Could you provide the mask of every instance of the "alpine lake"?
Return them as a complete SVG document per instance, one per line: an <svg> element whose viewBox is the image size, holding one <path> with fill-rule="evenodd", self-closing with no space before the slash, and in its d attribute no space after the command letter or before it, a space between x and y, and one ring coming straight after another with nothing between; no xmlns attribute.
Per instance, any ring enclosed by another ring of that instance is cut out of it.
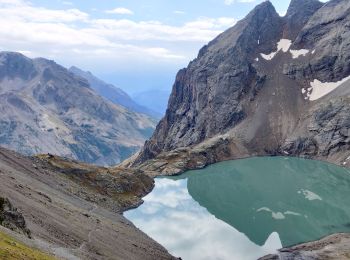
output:
<svg viewBox="0 0 350 260"><path fill-rule="evenodd" d="M179 176L173 177L156 178L154 190L144 198L145 203L138 208L126 212L125 216L143 231L166 248L172 254L185 260L198 260L207 259L230 260L236 259L243 260L257 259L262 256L276 252L279 248L319 239L328 235L339 232L350 232L350 170L323 162L296 158L274 157L261 157L240 160L221 162L200 170L189 171Z"/></svg>

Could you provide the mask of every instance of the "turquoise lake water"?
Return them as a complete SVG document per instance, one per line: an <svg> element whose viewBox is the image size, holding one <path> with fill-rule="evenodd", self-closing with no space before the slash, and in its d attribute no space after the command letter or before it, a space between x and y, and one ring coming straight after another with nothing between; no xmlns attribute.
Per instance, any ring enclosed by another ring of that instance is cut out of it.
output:
<svg viewBox="0 0 350 260"><path fill-rule="evenodd" d="M274 157L254 158L219 163L200 170L190 171L178 177L162 178L157 178L155 188L149 195L144 198L145 203L138 208L125 213L126 217L147 234L165 247L174 255L186 260L206 259L231 260L235 259L244 260L256 259L270 253L274 253L277 249L299 243L318 239L324 236L337 232L350 232L350 171L340 167L322 162L294 158Z"/></svg>

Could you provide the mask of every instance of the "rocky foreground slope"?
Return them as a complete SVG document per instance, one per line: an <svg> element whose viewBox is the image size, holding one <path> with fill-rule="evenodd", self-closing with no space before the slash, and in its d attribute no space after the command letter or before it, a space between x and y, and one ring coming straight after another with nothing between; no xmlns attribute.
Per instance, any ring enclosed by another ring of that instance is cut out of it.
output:
<svg viewBox="0 0 350 260"><path fill-rule="evenodd" d="M143 114L132 112L123 107L112 103L101 97L91 88L86 80L75 75L66 69L52 61L40 58L36 59L30 59L18 53L0 52L0 145L25 154L51 153L97 164L106 165L116 164L138 150L153 131L155 124L154 120Z"/></svg>
<svg viewBox="0 0 350 260"><path fill-rule="evenodd" d="M273 155L298 156L323 160L345 166L350 166L350 18L350 0L334 0L324 3L314 0L292 0L286 16L281 18L269 1L263 2L232 28L223 33L200 50L197 58L190 63L188 67L179 71L171 95L166 115L158 125L154 134L146 143L139 155L124 163L124 165L138 167L156 174L176 174L188 169L200 168L218 161L254 156Z"/></svg>
<svg viewBox="0 0 350 260"><path fill-rule="evenodd" d="M123 211L135 207L141 203L141 197L148 193L153 188L154 182L150 177L138 172L121 172L116 169L98 167L67 160L51 155L43 155L35 157L25 157L13 152L0 148L0 224L7 228L0 228L0 243L4 232L8 234L27 246L39 249L60 259L150 259L175 259L166 250L140 231L130 222L121 215ZM0 248L0 258L5 252Z"/></svg>

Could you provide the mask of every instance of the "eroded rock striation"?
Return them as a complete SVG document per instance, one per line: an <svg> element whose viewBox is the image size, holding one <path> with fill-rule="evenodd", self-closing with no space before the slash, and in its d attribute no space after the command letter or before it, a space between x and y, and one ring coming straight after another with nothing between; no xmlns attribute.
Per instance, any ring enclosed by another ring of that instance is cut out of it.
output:
<svg viewBox="0 0 350 260"><path fill-rule="evenodd" d="M123 165L138 167L156 174L177 174L187 169L200 168L215 162L252 156L274 155L299 156L323 160L345 166L350 166L349 132L350 86L350 2L345 0L334 0L324 3L314 0L293 0L285 17L279 17L270 1L263 2L232 28L226 31L201 49L197 58L191 62L187 68L181 70L177 75L165 117L160 121L152 138L148 140L139 155Z"/></svg>

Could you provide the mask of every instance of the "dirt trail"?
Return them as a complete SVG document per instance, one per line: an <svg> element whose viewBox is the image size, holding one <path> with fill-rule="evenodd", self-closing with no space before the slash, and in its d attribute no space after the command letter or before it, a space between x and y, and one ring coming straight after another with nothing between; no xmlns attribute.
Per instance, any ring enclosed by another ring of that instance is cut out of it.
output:
<svg viewBox="0 0 350 260"><path fill-rule="evenodd" d="M94 229L91 230L88 235L88 242L84 241L79 248L80 251L84 251L84 247L88 244L91 244L92 242L92 237L93 233L99 230L98 228L99 224L97 220L94 228ZM88 211L89 214L94 213L95 210L99 208L98 207L95 203L92 208Z"/></svg>

